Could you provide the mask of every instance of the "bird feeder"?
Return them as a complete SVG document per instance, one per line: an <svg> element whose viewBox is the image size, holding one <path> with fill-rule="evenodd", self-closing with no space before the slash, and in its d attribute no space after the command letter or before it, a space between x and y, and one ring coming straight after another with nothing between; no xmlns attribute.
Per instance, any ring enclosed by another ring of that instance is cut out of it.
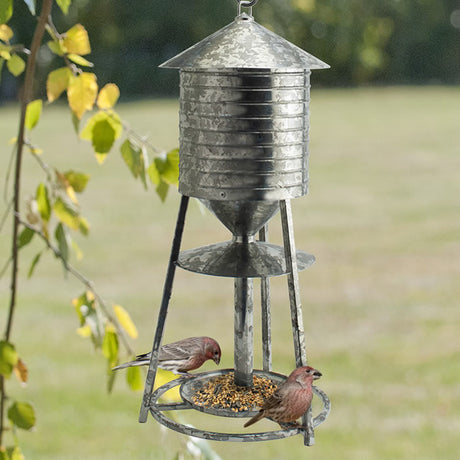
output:
<svg viewBox="0 0 460 460"><path fill-rule="evenodd" d="M233 22L161 65L162 68L176 68L180 70L180 121L179 188L181 200L146 381L139 421L146 422L149 411L159 423L184 434L213 440L230 441L262 441L303 434L305 446L314 444L314 428L325 420L330 410L330 403L325 393L315 386L314 392L324 405L320 414L313 418L310 409L303 418L304 429L299 427L260 433L215 433L183 425L168 418L163 411L194 409L216 416L248 417L257 413L253 409L236 413L228 410L210 409L193 403L193 391L217 375L233 372L236 385L252 387L254 375L265 376L280 384L286 377L272 371L272 356L269 282L270 276L287 276L296 367L307 365L298 277L298 273L314 263L315 257L295 248L291 200L306 195L308 187L309 95L311 70L329 68L326 64L255 22L252 16L252 7L258 0L238 1L238 15ZM153 391L163 333L176 267L205 275L234 278L234 369L201 373L195 377L179 378ZM180 247L189 197L201 200L233 235L230 241L182 251ZM261 278L263 369L255 371L253 356L253 278ZM266 241L268 221L280 211L284 246L277 246ZM178 384L184 402L161 405L158 401L162 394Z"/></svg>

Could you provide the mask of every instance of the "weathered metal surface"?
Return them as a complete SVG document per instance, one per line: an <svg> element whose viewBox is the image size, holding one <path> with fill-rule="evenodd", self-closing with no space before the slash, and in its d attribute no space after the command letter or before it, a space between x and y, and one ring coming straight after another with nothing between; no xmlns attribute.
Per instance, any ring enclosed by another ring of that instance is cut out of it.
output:
<svg viewBox="0 0 460 460"><path fill-rule="evenodd" d="M262 26L257 23L251 16L244 13L236 17L233 22L209 36L176 56L160 65L163 68L223 69L233 68L292 69L321 69L330 68L327 64Z"/></svg>
<svg viewBox="0 0 460 460"><path fill-rule="evenodd" d="M269 243L255 241L239 242L235 239L231 241L218 243L183 251L179 254L178 265L182 268L194 272L216 276L229 277L241 277L252 278L278 276L288 273L289 267L286 267L283 247ZM313 264L315 260L314 256L298 250L296 254L298 270L304 270Z"/></svg>
<svg viewBox="0 0 460 460"><path fill-rule="evenodd" d="M149 403L155 380L158 364L159 352L163 335L164 327L166 320L169 302L171 296L177 260L180 250L180 248L189 198L185 196L182 196L176 224L175 232L169 260L168 268L163 291L162 301L158 315L157 325L154 340L152 347L151 356L144 389L144 393L139 416L139 422L144 423L147 421Z"/></svg>
<svg viewBox="0 0 460 460"><path fill-rule="evenodd" d="M208 200L239 201L277 200L302 196L307 192L308 185L309 95L309 71L286 71L276 70L234 69L226 71L206 71L194 69L182 69L181 74L180 136L179 190L183 194Z"/></svg>
<svg viewBox="0 0 460 460"><path fill-rule="evenodd" d="M271 319L270 287L270 282L269 277L261 277L261 311L262 333L263 371L271 371L272 367ZM267 224L259 230L259 240L263 242L268 242L268 226Z"/></svg>
<svg viewBox="0 0 460 460"><path fill-rule="evenodd" d="M220 221L236 236L240 236L253 235L275 215L279 209L279 203L276 201L236 201L200 200L207 208L211 210Z"/></svg>
<svg viewBox="0 0 460 460"><path fill-rule="evenodd" d="M199 374L195 377L181 378L171 381L157 389L151 396L150 411L155 420L167 427L178 432L191 436L217 441L250 442L265 441L285 438L299 434L304 435L305 430L301 428L293 428L266 432L252 433L222 433L199 429L178 423L172 420L161 412L166 411L195 409L202 410L187 400L176 404L158 404L157 401L165 392L178 385L192 386L195 378L201 380L230 371L230 369L207 373L203 373ZM325 393L317 387L313 387L314 394L319 397L323 405L321 412L312 421L312 426L316 428L320 424L324 422L330 411L330 403L329 399ZM267 373L257 370L257 374L269 376L274 375L274 378L279 378L280 374L272 373ZM213 415L228 416L226 412L220 412ZM187 392L187 398L191 398L191 393ZM250 411L246 416L252 416Z"/></svg>
<svg viewBox="0 0 460 460"><path fill-rule="evenodd" d="M253 328L254 319L253 298L253 280L249 278L234 278L234 357L235 373L234 380L236 385L250 387L253 385L253 353L254 341L253 337L254 333Z"/></svg>

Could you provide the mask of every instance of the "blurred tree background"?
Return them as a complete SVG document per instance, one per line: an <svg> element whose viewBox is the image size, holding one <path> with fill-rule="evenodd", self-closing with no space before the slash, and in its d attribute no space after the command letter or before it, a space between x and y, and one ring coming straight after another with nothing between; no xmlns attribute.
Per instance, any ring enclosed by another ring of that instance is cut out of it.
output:
<svg viewBox="0 0 460 460"><path fill-rule="evenodd" d="M460 0L260 0L253 10L254 17L260 23L331 65L331 71L314 73L314 84L326 86L350 86L376 84L456 84L460 82ZM97 67L100 86L109 81L116 82L124 99L141 97L163 97L177 94L178 76L176 71L158 69L159 64L229 23L236 14L236 3L232 0L138 0L128 2L124 0L73 0L68 17L56 13L58 30L66 30L77 22L83 23L91 38L92 52L90 59ZM14 29L16 40L21 43L30 43L34 20L23 1L15 1L15 11L20 12L9 25ZM0 101L15 99L21 82L4 71L0 87ZM39 62L43 71L36 87L44 88L44 80L54 57L44 44L41 51Z"/></svg>

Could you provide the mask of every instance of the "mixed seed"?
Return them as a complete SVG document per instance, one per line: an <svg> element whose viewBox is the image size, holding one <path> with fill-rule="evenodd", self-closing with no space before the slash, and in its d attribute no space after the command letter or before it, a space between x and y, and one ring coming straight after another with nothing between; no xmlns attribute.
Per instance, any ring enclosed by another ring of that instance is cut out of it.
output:
<svg viewBox="0 0 460 460"><path fill-rule="evenodd" d="M194 394L191 398L194 404L215 409L228 409L234 412L239 412L257 409L273 394L277 386L273 381L268 378L255 375L253 377L253 387L237 386L234 381L234 371L229 373L209 379L204 385L199 388L192 387Z"/></svg>

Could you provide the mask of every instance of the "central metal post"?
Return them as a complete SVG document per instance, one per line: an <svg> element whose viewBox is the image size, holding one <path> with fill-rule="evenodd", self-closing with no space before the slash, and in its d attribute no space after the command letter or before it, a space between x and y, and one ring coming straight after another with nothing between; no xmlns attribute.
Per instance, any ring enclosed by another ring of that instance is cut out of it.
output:
<svg viewBox="0 0 460 460"><path fill-rule="evenodd" d="M234 301L235 305L234 328L234 352L235 374L235 385L250 387L253 385L253 323L254 319L253 304L253 280L249 278L235 278L234 287Z"/></svg>

